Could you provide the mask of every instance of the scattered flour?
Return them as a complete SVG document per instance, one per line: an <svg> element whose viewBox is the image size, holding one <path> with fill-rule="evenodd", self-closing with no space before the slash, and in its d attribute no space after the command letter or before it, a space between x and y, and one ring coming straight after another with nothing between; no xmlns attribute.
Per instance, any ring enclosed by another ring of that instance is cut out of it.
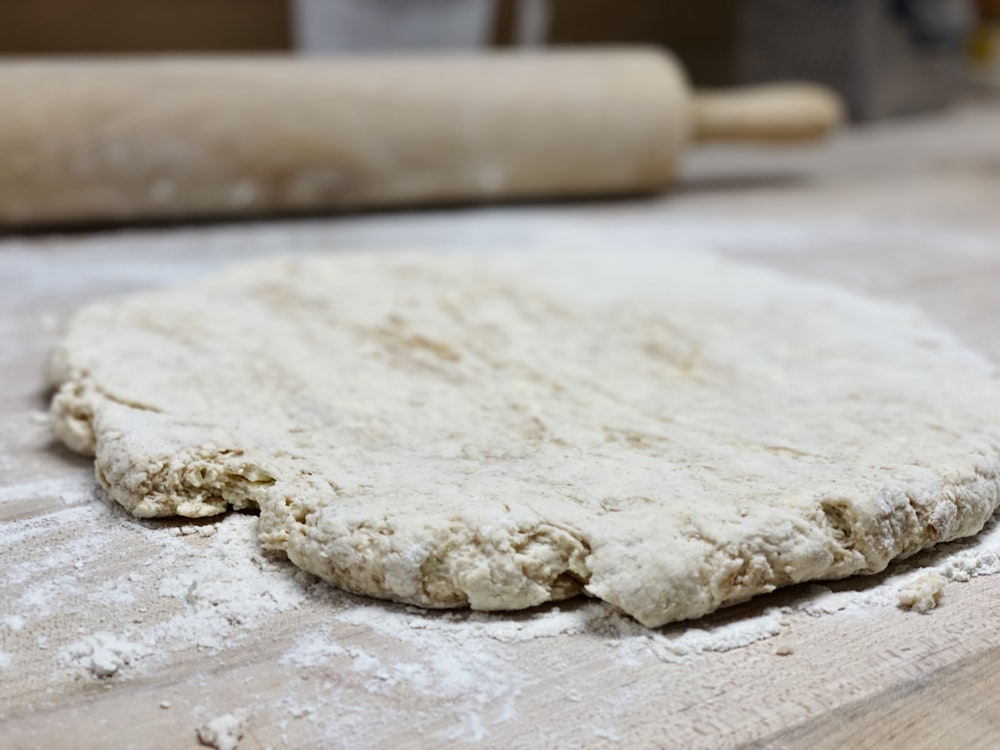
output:
<svg viewBox="0 0 1000 750"><path fill-rule="evenodd" d="M516 664L509 655L510 644L525 644L551 638L577 638L584 649L610 649L624 674L649 662L650 653L660 661L676 662L706 651L727 651L773 636L780 630L781 611L773 607L758 618L739 619L697 628L681 625L654 632L599 602L583 600L507 616L473 612L429 612L410 607L363 602L338 612L332 619L341 625L323 633L312 632L297 639L282 656L279 663L301 674L351 674L361 678L360 688L372 694L389 696L401 685L437 704L447 706L454 723L435 732L434 741L479 742L488 737L493 726L518 718L518 697L538 680L537 673ZM641 695L643 687L626 681L578 721L597 739L613 739L619 736L615 720ZM339 706L331 705L321 685L312 700L297 696L281 705L285 716L307 719L329 738L337 737L351 717ZM334 635L358 628L380 637L385 653L374 648L361 649Z"/></svg>
<svg viewBox="0 0 1000 750"><path fill-rule="evenodd" d="M314 667L323 665L329 662L332 657L338 657L347 654L346 650L334 641L329 640L318 634L310 633L299 638L291 648L280 659L281 665L299 667Z"/></svg>
<svg viewBox="0 0 1000 750"><path fill-rule="evenodd" d="M256 518L248 515L232 514L215 524L213 534L180 534L174 538L179 545L192 536L207 540L207 545L190 563L177 566L160 579L158 591L163 599L174 602L178 611L166 620L138 631L144 641L152 644L173 642L211 653L238 642L246 633L270 616L293 609L306 599L307 593L301 577L288 565L265 557L256 543Z"/></svg>
<svg viewBox="0 0 1000 750"><path fill-rule="evenodd" d="M80 476L75 474L70 476L47 479L6 487L0 487L0 504L16 501L23 501L27 499L38 500L50 498L58 498L67 506L76 506L93 501L97 482L89 475ZM16 533L13 529L4 529L4 535ZM43 533L34 525L35 533Z"/></svg>
<svg viewBox="0 0 1000 750"><path fill-rule="evenodd" d="M14 614L6 615L2 618L0 620L7 629L12 632L20 632L24 627L25 621L22 616Z"/></svg>
<svg viewBox="0 0 1000 750"><path fill-rule="evenodd" d="M894 603L895 587L878 585L868 588L843 589L836 591L827 586L819 584L812 584L805 587L807 595L802 601L786 608L786 612L801 611L808 615L815 617L839 613L854 614L876 608L889 606Z"/></svg>
<svg viewBox="0 0 1000 750"><path fill-rule="evenodd" d="M987 575L992 575L1000 572L1000 555L997 551L973 549L955 555L946 560L938 569L942 576L950 580L960 582L966 582L972 578Z"/></svg>
<svg viewBox="0 0 1000 750"><path fill-rule="evenodd" d="M669 661L706 652L724 652L747 646L753 643L773 637L780 633L783 613L779 608L769 608L759 615L748 618L740 618L714 626L685 628L674 638L653 636L649 641L654 652L658 657Z"/></svg>
<svg viewBox="0 0 1000 750"><path fill-rule="evenodd" d="M13 662L13 655L10 653L4 651L0 651L0 669L9 669Z"/></svg>
<svg viewBox="0 0 1000 750"><path fill-rule="evenodd" d="M364 677L366 689L374 693L387 693L398 685L403 685L451 706L457 721L440 732L438 739L450 741L479 742L489 735L489 726L513 720L517 716L516 701L524 689L536 680L511 662L504 644L489 636L489 622L482 620L476 623L472 632L466 630L463 614L451 613L421 617L416 609L408 607L387 608L377 605L363 604L339 613L335 619L341 623L359 626L383 636L387 642L399 644L401 648L389 658L353 647L345 647L344 656L351 669Z"/></svg>
<svg viewBox="0 0 1000 750"><path fill-rule="evenodd" d="M50 629L62 630L74 620L100 623L92 632L76 630L54 642L53 664L101 678L142 669L170 660L177 651L196 649L210 655L238 644L271 616L297 608L307 597L311 580L286 563L267 557L256 543L256 517L234 513L210 525L188 525L171 534L160 524L139 522L102 503L93 502L7 528L0 542L15 562L0 569L0 625L15 636L38 630L37 651L43 651ZM134 570L122 569L117 558L107 559L107 547L123 548L137 545L156 550L146 557L151 561ZM38 555L34 539L52 531L53 522L68 532ZM43 655L36 652L36 670L45 668Z"/></svg>

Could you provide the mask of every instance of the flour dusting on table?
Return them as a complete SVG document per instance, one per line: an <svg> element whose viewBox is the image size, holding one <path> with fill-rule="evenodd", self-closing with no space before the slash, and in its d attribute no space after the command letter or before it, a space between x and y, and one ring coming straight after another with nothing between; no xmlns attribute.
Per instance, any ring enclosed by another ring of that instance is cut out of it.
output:
<svg viewBox="0 0 1000 750"><path fill-rule="evenodd" d="M216 522L178 524L138 522L96 498L68 509L56 516L66 540L39 554L30 554L41 526L53 523L51 517L6 525L1 541L23 561L0 570L0 588L4 593L0 624L4 637L0 669L34 670L39 684L57 692L80 677L108 684L126 683L152 673L166 661L234 655L251 633L272 632L275 664L288 675L273 700L285 726L305 720L326 737L361 736L368 714L344 704L344 691L378 702L388 719L405 717L394 696L415 692L453 718L445 726L434 725L437 739L474 742L489 737L493 728L521 716L525 692L538 681L538 672L509 657L513 644L537 654L539 670L554 651L545 647L550 639L572 639L575 649L608 652L622 672L658 661L667 670L708 654L734 650L779 637L797 617L864 617L896 605L899 588L917 576L932 574L951 583L1000 572L1000 525L993 523L975 540L952 543L877 577L807 586L696 621L651 631L596 600L581 599L520 613L433 612L349 596L262 552L254 541L255 516L233 513ZM618 719L643 688L624 682L580 722L592 737L617 737ZM131 570L102 568L97 560L104 544L142 547L147 564ZM313 624L302 634L281 624L307 614ZM73 625L85 611L98 628L82 630ZM586 689L567 687L565 701L582 700ZM113 529L104 541L87 529ZM351 633L368 633L362 645Z"/></svg>

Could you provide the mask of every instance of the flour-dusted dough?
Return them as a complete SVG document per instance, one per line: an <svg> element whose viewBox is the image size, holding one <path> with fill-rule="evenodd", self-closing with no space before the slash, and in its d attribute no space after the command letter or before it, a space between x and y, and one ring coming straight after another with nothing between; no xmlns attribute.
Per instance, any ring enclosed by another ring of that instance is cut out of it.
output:
<svg viewBox="0 0 1000 750"><path fill-rule="evenodd" d="M700 615L793 582L883 570L890 560L979 530L1000 501L1000 438L995 414L1000 390L989 365L915 312L696 253L611 252L489 255L377 254L263 262L235 269L207 281L93 306L78 313L52 359L54 431L71 448L96 455L96 474L111 496L138 516L208 516L232 507L258 506L260 539L302 567L346 589L431 607L522 608L584 592L612 603L650 627Z"/></svg>
<svg viewBox="0 0 1000 750"><path fill-rule="evenodd" d="M900 608L912 610L925 615L937 607L942 596L946 580L943 576L935 573L930 573L922 575L902 586L897 593L897 603Z"/></svg>

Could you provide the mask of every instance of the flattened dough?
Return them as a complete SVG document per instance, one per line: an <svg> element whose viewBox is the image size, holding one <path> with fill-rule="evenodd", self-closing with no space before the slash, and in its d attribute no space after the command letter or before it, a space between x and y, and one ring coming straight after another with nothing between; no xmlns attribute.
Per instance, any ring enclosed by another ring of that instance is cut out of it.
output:
<svg viewBox="0 0 1000 750"><path fill-rule="evenodd" d="M55 433L72 449L96 455L96 475L112 497L138 516L209 516L233 507L260 507L259 539L303 568L349 590L429 607L522 608L584 592L617 606L649 627L696 616L793 582L881 571L892 559L980 530L1000 500L997 381L989 364L913 311L877 303L840 291L696 253L619 251L606 253L337 255L249 264L200 283L92 306L77 314L51 360Z"/></svg>

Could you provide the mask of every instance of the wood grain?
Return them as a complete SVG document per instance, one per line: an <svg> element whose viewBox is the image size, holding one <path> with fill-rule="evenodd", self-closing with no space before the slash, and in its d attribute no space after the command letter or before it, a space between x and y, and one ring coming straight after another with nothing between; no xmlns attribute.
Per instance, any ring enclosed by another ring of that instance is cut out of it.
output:
<svg viewBox="0 0 1000 750"><path fill-rule="evenodd" d="M746 748L774 748L797 747L818 749L851 747L860 749L898 747L926 750L952 746L975 747L994 747L1000 732L1000 713L996 708L996 692L999 686L1000 647L994 646L918 677L892 684L880 693L839 707L800 725L776 733L749 744Z"/></svg>

